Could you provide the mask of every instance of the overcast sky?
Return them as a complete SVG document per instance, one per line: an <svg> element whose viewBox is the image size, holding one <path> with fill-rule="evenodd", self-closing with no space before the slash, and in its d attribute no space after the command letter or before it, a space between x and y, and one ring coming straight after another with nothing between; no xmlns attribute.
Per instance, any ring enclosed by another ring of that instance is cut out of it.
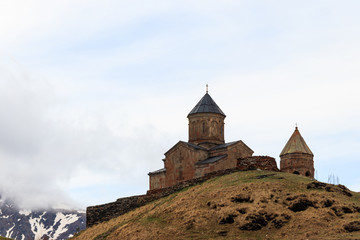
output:
<svg viewBox="0 0 360 240"><path fill-rule="evenodd" d="M145 193L148 188L148 172L162 168L164 153L180 140L187 141L187 115L205 93L205 85L209 83L209 93L227 116L225 131L226 141L243 140L258 155L268 155L276 158L279 166L279 155L295 128L295 122L314 155L316 175L320 181L327 181L329 174L337 175L341 183L356 191L360 191L360 14L360 2L355 0L243 1L186 1L65 0L59 1L35 0L0 0L0 169L0 188L3 196L15 199L22 207L73 206L83 207L114 201L120 197Z"/></svg>

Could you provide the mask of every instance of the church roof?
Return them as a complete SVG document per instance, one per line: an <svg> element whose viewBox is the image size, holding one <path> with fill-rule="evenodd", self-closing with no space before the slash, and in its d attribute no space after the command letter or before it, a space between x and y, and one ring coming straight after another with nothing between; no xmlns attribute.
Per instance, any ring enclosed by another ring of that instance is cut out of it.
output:
<svg viewBox="0 0 360 240"><path fill-rule="evenodd" d="M223 155L222 155L208 158L204 160L199 161L195 164L198 165L207 164L216 162L228 156L227 155L227 154Z"/></svg>
<svg viewBox="0 0 360 240"><path fill-rule="evenodd" d="M212 152L212 150L216 150L226 148L233 145L237 144L241 144L244 148L248 149L250 152L254 152L253 150L246 145L243 141L239 140L237 141L235 141L219 145L216 146L210 149Z"/></svg>
<svg viewBox="0 0 360 240"><path fill-rule="evenodd" d="M206 93L193 109L191 111L188 115L188 116L193 114L200 113L215 113L220 114L224 116L226 116L223 112L218 106L208 93L207 91Z"/></svg>
<svg viewBox="0 0 360 240"><path fill-rule="evenodd" d="M304 153L308 154L313 155L313 154L310 149L307 145L305 141L301 135L297 127L296 127L294 132L290 138L282 151L280 155L280 157L286 154L295 153Z"/></svg>
<svg viewBox="0 0 360 240"><path fill-rule="evenodd" d="M164 168L151 172L149 172L148 175L152 175L166 172L166 168Z"/></svg>
<svg viewBox="0 0 360 240"><path fill-rule="evenodd" d="M237 143L241 141L240 139L239 141L235 141L231 142L218 145L212 148L211 149L211 150L215 150L225 148L232 145Z"/></svg>
<svg viewBox="0 0 360 240"><path fill-rule="evenodd" d="M166 155L174 149L175 149L180 145L182 145L190 147L197 150L202 150L206 151L209 150L205 148L189 142L180 141L176 144L165 153L164 155Z"/></svg>

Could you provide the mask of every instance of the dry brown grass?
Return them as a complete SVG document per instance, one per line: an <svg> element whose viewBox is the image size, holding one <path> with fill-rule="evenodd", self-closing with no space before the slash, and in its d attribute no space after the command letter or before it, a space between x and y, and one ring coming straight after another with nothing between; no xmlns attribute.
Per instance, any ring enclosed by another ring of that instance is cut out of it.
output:
<svg viewBox="0 0 360 240"><path fill-rule="evenodd" d="M335 186L330 186L329 192L324 189L307 189L307 185L313 181L308 178L290 174L261 171L249 171L235 173L210 180L204 183L179 192L146 205L108 222L94 226L81 233L75 240L105 239L109 240L128 239L276 239L360 239L360 232L349 233L344 229L344 225L352 221L360 220L360 193L353 193L352 198L341 193L341 189ZM314 204L303 211L294 212L288 208L301 199L306 202L310 202ZM251 228L256 228L260 225L260 230L243 230L244 226ZM267 177L256 179L261 175L268 175ZM332 205L328 206L325 204L333 201ZM336 213L332 208L339 209ZM349 208L353 213L347 213ZM241 199L246 199L243 203Z"/></svg>

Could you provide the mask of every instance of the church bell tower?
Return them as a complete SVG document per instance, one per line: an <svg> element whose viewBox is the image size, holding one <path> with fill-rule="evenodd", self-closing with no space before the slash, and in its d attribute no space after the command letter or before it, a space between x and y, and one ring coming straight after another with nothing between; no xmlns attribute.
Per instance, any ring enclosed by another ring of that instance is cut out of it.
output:
<svg viewBox="0 0 360 240"><path fill-rule="evenodd" d="M310 177L314 179L314 163L313 158L314 156L310 149L301 135L297 126L294 132L285 146L280 155L280 170L282 171Z"/></svg>
<svg viewBox="0 0 360 240"><path fill-rule="evenodd" d="M208 89L205 94L202 98L187 116L189 121L189 142L198 145L200 145L206 148L210 148L217 145L225 143L224 136L224 120L226 116L211 97L208 93Z"/></svg>

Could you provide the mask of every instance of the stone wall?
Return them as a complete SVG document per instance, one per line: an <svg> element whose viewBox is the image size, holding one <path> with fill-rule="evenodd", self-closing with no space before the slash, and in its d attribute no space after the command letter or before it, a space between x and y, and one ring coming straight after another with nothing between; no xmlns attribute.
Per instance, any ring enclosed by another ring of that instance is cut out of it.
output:
<svg viewBox="0 0 360 240"><path fill-rule="evenodd" d="M139 198L143 197L146 195L142 195L138 196L135 196L118 199L116 202L100 205L88 207L86 211L86 227L90 227L91 226L111 219L121 215L127 212L140 206L142 205L138 204Z"/></svg>
<svg viewBox="0 0 360 240"><path fill-rule="evenodd" d="M314 166L313 155L308 154L304 153L293 153L289 154L286 154L281 157L280 163L280 167L281 171L285 172L294 173L309 177L314 178Z"/></svg>
<svg viewBox="0 0 360 240"><path fill-rule="evenodd" d="M194 166L198 160L202 159L206 159L208 157L208 153L206 150L202 150L194 149L190 147L185 143L177 145L179 146L164 154L166 155L165 161L166 174L165 181L165 187L173 186L181 182L189 180L195 178L195 170ZM150 189L155 189L154 187Z"/></svg>
<svg viewBox="0 0 360 240"><path fill-rule="evenodd" d="M96 224L106 221L124 214L148 203L169 195L190 186L196 185L214 177L220 176L239 171L260 169L274 171L279 171L276 165L275 159L267 156L253 156L255 157L242 158L238 159L237 167L230 169L212 172L205 175L205 176L185 181L170 187L159 189L149 190L146 195L141 195L117 199L116 202L100 205L88 207L86 213L87 222L85 226L90 227Z"/></svg>
<svg viewBox="0 0 360 240"><path fill-rule="evenodd" d="M253 153L253 151L245 145L242 141L238 141L237 143L230 145L227 149L228 158L230 159L232 163L231 163L233 167L236 167L237 165L238 159L243 158L251 158Z"/></svg>
<svg viewBox="0 0 360 240"><path fill-rule="evenodd" d="M213 172L217 172L223 170L236 168L236 164L232 166L229 166L229 162L230 162L227 156L227 154L225 157L217 161L212 163L195 165L195 175L197 178L208 175L209 174Z"/></svg>
<svg viewBox="0 0 360 240"><path fill-rule="evenodd" d="M189 142L199 144L203 142L208 142L216 144L225 144L224 137L224 118L226 117L220 114L212 113L199 113L193 114L188 116L189 120Z"/></svg>
<svg viewBox="0 0 360 240"><path fill-rule="evenodd" d="M267 156L253 156L251 157L243 158L239 158L237 162L237 168L240 170L254 170L258 169L272 171L279 171L275 159L271 157Z"/></svg>
<svg viewBox="0 0 360 240"><path fill-rule="evenodd" d="M162 172L149 174L149 189L153 189L162 188L166 187L166 171L164 171Z"/></svg>

